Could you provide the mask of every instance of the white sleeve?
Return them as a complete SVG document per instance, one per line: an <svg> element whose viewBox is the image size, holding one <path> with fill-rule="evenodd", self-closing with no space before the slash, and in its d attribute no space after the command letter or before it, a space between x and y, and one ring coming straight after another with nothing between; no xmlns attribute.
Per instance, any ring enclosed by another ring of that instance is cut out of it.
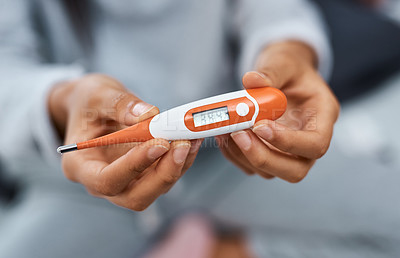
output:
<svg viewBox="0 0 400 258"><path fill-rule="evenodd" d="M258 55L265 46L271 43L286 40L295 40L303 42L313 48L317 55L318 61L318 67L321 74L327 79L331 73L332 65L332 55L326 34L326 30L323 21L319 14L318 9L312 4L306 0L240 0L237 9L237 24L241 47L242 51L240 57L240 65L239 69L242 74L253 69Z"/></svg>
<svg viewBox="0 0 400 258"><path fill-rule="evenodd" d="M40 43L30 21L30 0L0 0L0 147L0 159L12 170L21 169L21 164L25 161L35 161L47 166L59 166L59 159L55 151L56 147L59 143L54 129L50 120L47 105L47 98L50 87L58 81L69 79L83 74L83 68L79 65L62 65L44 64L40 55L39 47Z"/></svg>

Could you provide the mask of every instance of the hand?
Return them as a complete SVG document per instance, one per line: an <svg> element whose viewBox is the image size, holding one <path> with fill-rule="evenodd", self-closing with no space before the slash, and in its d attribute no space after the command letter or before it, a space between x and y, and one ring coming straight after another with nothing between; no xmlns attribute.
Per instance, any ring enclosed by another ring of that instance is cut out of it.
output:
<svg viewBox="0 0 400 258"><path fill-rule="evenodd" d="M339 113L339 103L329 88L314 67L315 59L314 54L311 49L299 42L284 42L269 46L261 53L256 68L258 72L249 72L243 76L243 84L245 88L252 88L270 86L280 89L286 94L288 101L287 111L281 118L276 121L263 120L256 123L251 130L240 131L227 135L216 137L221 150L226 157L248 174L258 174L266 178L278 177L293 183L301 181L306 175L316 160L324 155L328 149L333 131L333 127Z"/></svg>
<svg viewBox="0 0 400 258"><path fill-rule="evenodd" d="M65 176L71 180L83 184L91 194L104 198L118 205L134 210L143 210L147 207L158 197L169 190L174 184L192 164L202 141L175 141L170 143L162 139L154 139L144 143L128 144L88 149L64 154L62 158L62 164ZM63 83L53 89L49 98L49 108L52 119L61 136L65 136L65 143L69 144L94 138L132 125L155 115L159 112L157 108L144 102L129 92L118 81L103 75L89 75L77 80Z"/></svg>

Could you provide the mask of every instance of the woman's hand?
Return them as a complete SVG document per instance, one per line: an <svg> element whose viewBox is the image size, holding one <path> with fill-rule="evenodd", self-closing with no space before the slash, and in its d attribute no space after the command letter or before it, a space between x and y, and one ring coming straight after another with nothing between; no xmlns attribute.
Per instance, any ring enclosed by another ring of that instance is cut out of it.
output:
<svg viewBox="0 0 400 258"><path fill-rule="evenodd" d="M243 84L245 88L252 88L270 86L280 89L286 94L288 101L287 111L281 118L276 121L263 120L256 123L251 130L240 131L227 135L216 137L223 154L230 160L247 173L252 174L256 173L266 178L278 177L293 183L301 181L306 175L316 160L324 155L328 149L332 136L334 124L338 117L340 107L337 100L327 85L315 69L315 59L313 51L304 44L297 42L284 42L271 45L264 50L258 60L256 71L247 73L243 77Z"/></svg>
<svg viewBox="0 0 400 258"><path fill-rule="evenodd" d="M93 148L64 154L62 158L62 164L65 176L71 180L83 184L91 194L105 198L118 205L134 210L143 210L162 194L168 191L192 164L202 141L175 141L170 143L162 139L154 139L140 144L130 144ZM103 75L89 75L77 80L63 83L53 89L49 98L49 110L55 125L61 137L65 138L66 144L84 141L116 131L156 115L160 111L155 107L142 101L124 88L118 81Z"/></svg>

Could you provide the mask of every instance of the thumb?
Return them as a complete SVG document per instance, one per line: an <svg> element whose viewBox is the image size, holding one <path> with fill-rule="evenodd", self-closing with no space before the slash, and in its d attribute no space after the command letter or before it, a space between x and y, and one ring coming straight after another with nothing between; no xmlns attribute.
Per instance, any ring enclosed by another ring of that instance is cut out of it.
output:
<svg viewBox="0 0 400 258"><path fill-rule="evenodd" d="M260 72L254 71L250 71L252 72L248 72L243 76L242 81L243 85L246 89L253 88L257 88L261 87L272 86L273 84L272 80L268 77L262 73Z"/></svg>
<svg viewBox="0 0 400 258"><path fill-rule="evenodd" d="M301 53L305 51L298 47L300 46L292 47L291 52L295 51L295 54L285 54L288 50L286 44L277 44L277 46L269 47L261 53L257 61L256 67L256 71L252 71L248 72L243 76L242 81L245 88L253 88L269 86L280 89L294 79L302 74L302 68L306 62L304 61L299 61L299 56L302 57Z"/></svg>
<svg viewBox="0 0 400 258"><path fill-rule="evenodd" d="M296 74L295 69L290 69L280 66L279 63L275 64L276 63L271 62L259 68L258 71L252 71L248 72L243 76L242 81L243 84L246 89L262 87L274 87L280 89L293 79Z"/></svg>

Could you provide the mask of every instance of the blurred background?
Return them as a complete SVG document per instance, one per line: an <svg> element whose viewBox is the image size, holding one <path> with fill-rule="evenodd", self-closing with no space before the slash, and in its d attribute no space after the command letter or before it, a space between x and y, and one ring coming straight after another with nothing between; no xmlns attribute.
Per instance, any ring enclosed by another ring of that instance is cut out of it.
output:
<svg viewBox="0 0 400 258"><path fill-rule="evenodd" d="M329 83L342 105L341 115L337 123L329 152L318 162L303 182L294 185L278 180L266 183L257 177L238 176L235 182L227 181L227 189L221 188L218 193L211 193L204 190L204 206L211 207L208 213L216 219L239 228L250 213L252 218L250 231L245 235L251 240L252 248L264 257L313 257L317 254L326 253L328 257L400 257L400 160L400 117L398 113L400 109L400 1L394 0L314 0L321 10L326 20L334 58L334 66ZM0 165L0 206L6 206L11 204L18 192L18 186L9 178L2 174ZM147 213L147 227L155 224L151 207ZM171 196L184 192L179 185L171 191ZM247 214L237 213L238 209L247 210ZM232 218L225 218L226 211L230 211ZM264 247L267 242L270 247L267 252ZM310 246L300 250L295 246ZM235 191L229 191L228 187L235 187ZM326 246L326 239L330 241L331 245ZM267 203L268 207L259 204ZM331 256L332 252L339 256ZM250 193L247 189L254 189Z"/></svg>

